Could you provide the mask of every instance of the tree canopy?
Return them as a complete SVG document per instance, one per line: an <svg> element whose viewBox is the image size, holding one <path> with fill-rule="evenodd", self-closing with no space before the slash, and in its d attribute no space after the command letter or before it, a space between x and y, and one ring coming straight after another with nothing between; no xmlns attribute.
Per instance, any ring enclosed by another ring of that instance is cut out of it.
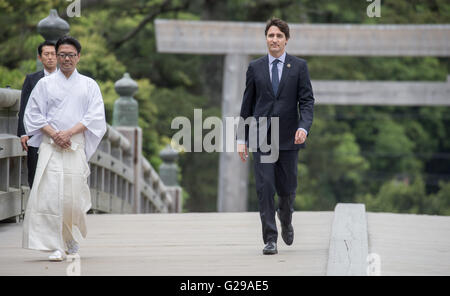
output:
<svg viewBox="0 0 450 296"><path fill-rule="evenodd" d="M175 132L169 127L174 116L185 116L192 119L194 108L203 108L203 116L221 116L223 57L165 54L156 52L154 23L155 18L264 22L272 16L280 17L290 23L412 24L448 24L450 20L450 2L443 0L420 1L416 0L385 0L381 2L381 18L370 18L365 14L369 2L349 0L336 1L314 0L235 0L223 1L201 0L81 0L81 17L68 17L66 11L70 2L63 0L0 0L0 87L10 86L20 90L26 74L36 70L36 48L44 38L37 33L36 24L54 8L71 25L70 34L80 40L83 47L78 71L95 79L100 85L106 106L107 120L111 123L113 105L118 96L114 90L114 84L126 71L138 82L139 124L144 130L144 154L157 169L160 164L159 151L168 143ZM299 183L296 201L296 210L332 210L337 202L365 202L368 211L380 211L450 215L450 113L448 107L403 107L343 106L317 105L315 109L315 117L307 149L301 151L299 162ZM436 57L333 57L314 56L306 58L312 80L446 81L449 70L449 59ZM217 197L218 153L182 153L180 159L180 182L185 192L185 211L215 211ZM257 202L252 175L249 181L250 191L249 210L257 210Z"/></svg>

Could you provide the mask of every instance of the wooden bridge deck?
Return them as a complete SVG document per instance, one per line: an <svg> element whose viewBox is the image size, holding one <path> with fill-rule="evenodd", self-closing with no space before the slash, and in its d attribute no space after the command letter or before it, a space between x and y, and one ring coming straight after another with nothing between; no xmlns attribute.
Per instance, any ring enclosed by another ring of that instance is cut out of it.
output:
<svg viewBox="0 0 450 296"><path fill-rule="evenodd" d="M258 213L209 213L118 215L88 215L88 238L81 243L80 256L80 267L81 275L193 275L326 275L331 232L334 212L295 212L293 218L295 233L295 240L293 246L286 246L279 235L278 248L279 254L272 256L262 256L261 228ZM412 275L450 275L450 217L384 214L376 214L368 213L369 252L377 252L381 258L381 275L407 274ZM57 263L47 261L48 253L22 249L22 224L4 223L0 225L0 275L65 275L70 262L65 261Z"/></svg>

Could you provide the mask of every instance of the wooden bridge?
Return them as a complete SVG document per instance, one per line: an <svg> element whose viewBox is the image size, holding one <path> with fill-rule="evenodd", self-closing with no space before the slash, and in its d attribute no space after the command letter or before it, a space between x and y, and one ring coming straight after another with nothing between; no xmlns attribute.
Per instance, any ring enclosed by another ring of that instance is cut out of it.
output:
<svg viewBox="0 0 450 296"><path fill-rule="evenodd" d="M364 205L338 204L334 212L294 212L295 239L293 246L286 246L280 237L278 244L279 255L269 256L262 255L261 227L258 212L166 214L181 211L181 188L175 185L176 169L159 175L142 155L142 132L136 125L112 125L90 163L92 173L89 179L95 213L110 213L88 215L88 239L82 242L79 256L60 263L49 263L46 253L22 249L22 223L0 223L0 275L190 275L255 275L450 275L450 217L377 213L366 213ZM429 26L412 26L292 25L293 31L299 38L293 38L292 42L300 42L300 46L290 43L291 54L378 56L449 56L449 25ZM192 53L225 54L222 116L239 114L233 108L240 106L248 55L261 52L246 52L231 42L234 38L224 38L223 34L203 34L217 28L259 43L251 47L244 41L245 49L265 50L263 42L251 31L262 32L263 24L222 24L159 20L155 21L158 51ZM397 82L313 81L319 104L449 105L449 79L445 82ZM26 184L25 155L15 134L20 91L0 88L0 220L23 216L29 190ZM219 189L219 209L236 211L245 201L242 197L247 190L244 180L248 175L236 155L221 154L221 169ZM238 52L198 52L195 47L199 36L205 36L201 49L228 48L208 41L228 41L229 48L238 48ZM123 97L131 97L134 88L122 85ZM236 33L243 29L252 38ZM295 53L296 48L310 51ZM165 167L173 169L173 162ZM209 40L206 36L219 37ZM56 17L55 11L48 17ZM326 34L333 34L333 38L328 38Z"/></svg>
<svg viewBox="0 0 450 296"><path fill-rule="evenodd" d="M160 170L161 176L143 155L142 146L142 130L137 126L109 126L98 148L89 161L91 173L88 180L91 191L92 203L92 211L103 213L148 213L181 212L182 189L176 183L177 168L173 155L168 155L172 149L166 148L160 154L164 162ZM16 136L21 91L8 88L0 88L0 220L21 216L25 211L29 193L27 178L26 154L20 143L20 138ZM130 93L125 93L117 85L132 84L132 80L125 74L123 78L116 82L116 88L120 96L119 100L125 95L132 97ZM125 85L126 90L130 86Z"/></svg>
<svg viewBox="0 0 450 296"><path fill-rule="evenodd" d="M213 213L114 215L88 215L88 238L80 244L78 275L127 275L202 276L216 275L220 276L311 275L364 275L368 274L395 275L450 275L450 217L417 215L374 213L365 213L363 205L339 204L334 212L294 212L295 239L293 246L286 246L279 235L278 255L266 256L262 254L261 226L258 213ZM69 268L75 261L51 262L47 260L48 253L22 249L22 225L18 223L2 223L0 227L0 275L67 275ZM366 261L369 254L378 256L379 260Z"/></svg>

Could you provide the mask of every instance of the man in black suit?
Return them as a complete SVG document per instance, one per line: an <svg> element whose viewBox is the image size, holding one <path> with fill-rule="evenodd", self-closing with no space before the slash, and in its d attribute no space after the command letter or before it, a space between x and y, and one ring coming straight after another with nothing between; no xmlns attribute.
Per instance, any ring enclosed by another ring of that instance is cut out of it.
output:
<svg viewBox="0 0 450 296"><path fill-rule="evenodd" d="M56 69L57 62L56 61L55 44L49 41L45 41L38 46L38 59L42 62L44 69L28 75L26 77L22 89L19 115L17 136L19 136L23 148L27 153L28 181L30 188L32 187L34 177L38 158L38 148L26 145L29 138L26 134L23 122L24 112L30 95L33 89L39 80L45 76L53 73Z"/></svg>
<svg viewBox="0 0 450 296"><path fill-rule="evenodd" d="M289 28L287 23L277 18L272 18L267 22L265 33L269 54L252 61L249 65L246 76L246 85L240 115L243 120L254 117L259 124L258 130L264 127L267 139L273 139L270 144L271 153L279 156L274 162L263 161L264 157L269 154L259 142L264 140L259 136L257 149L253 152L254 160L255 177L264 244L263 254L276 254L278 236L275 218L276 211L281 224L283 241L288 245L293 244L294 232L292 225L292 216L297 185L297 175L298 149L303 148L313 120L313 113L314 99L306 61L285 53L285 47L289 39ZM238 134L238 151L243 163L248 156L249 133L252 137L252 130L246 127L245 132ZM274 198L276 192L279 198L279 207L275 211ZM274 143L273 133L278 133L279 143ZM261 121L263 117L268 118L268 123ZM275 123L274 118L278 118L279 126ZM242 132L242 120L239 128Z"/></svg>

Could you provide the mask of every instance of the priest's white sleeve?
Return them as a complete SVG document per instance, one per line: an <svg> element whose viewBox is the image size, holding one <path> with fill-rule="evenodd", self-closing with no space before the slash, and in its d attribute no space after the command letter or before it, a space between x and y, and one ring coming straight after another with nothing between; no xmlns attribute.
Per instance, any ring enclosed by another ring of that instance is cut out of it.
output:
<svg viewBox="0 0 450 296"><path fill-rule="evenodd" d="M86 112L81 121L80 122L88 129L84 132L85 138L85 150L87 159L88 161L97 148L104 135L106 131L106 127L105 112L104 105L100 89L97 83L93 79L89 85L89 102L87 107L86 105Z"/></svg>
<svg viewBox="0 0 450 296"><path fill-rule="evenodd" d="M47 93L46 89L45 84L41 79L36 85L32 91L29 98L24 114L24 125L27 135L34 137L38 147L39 145L42 134L41 128L49 124L46 117L47 111Z"/></svg>

